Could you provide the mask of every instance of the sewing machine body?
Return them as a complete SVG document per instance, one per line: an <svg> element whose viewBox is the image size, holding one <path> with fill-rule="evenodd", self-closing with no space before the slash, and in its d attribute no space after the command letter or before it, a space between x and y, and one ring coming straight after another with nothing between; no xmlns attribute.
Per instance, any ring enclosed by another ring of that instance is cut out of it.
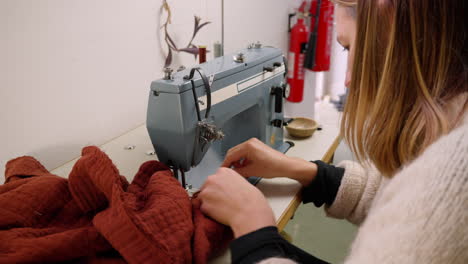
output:
<svg viewBox="0 0 468 264"><path fill-rule="evenodd" d="M273 89L285 89L285 66L281 50L274 48L251 48L240 51L244 54L241 62L234 60L235 54L220 57L199 66L212 81L211 90L211 111L205 120L217 127L224 133L224 138L200 147L197 131L198 118L191 81L187 79L189 69L175 73L171 79L152 81L147 114L147 127L150 137L159 160L169 165L186 172L187 187L200 188L207 176L214 173L219 167L229 149L253 137L257 138L276 149L284 152L291 146L284 142L282 123L283 123L283 107L278 108L278 103L282 104L283 98L279 99L277 94L272 94ZM199 75L194 75L193 82L198 100L200 114L204 119L207 109L207 99L205 86Z"/></svg>

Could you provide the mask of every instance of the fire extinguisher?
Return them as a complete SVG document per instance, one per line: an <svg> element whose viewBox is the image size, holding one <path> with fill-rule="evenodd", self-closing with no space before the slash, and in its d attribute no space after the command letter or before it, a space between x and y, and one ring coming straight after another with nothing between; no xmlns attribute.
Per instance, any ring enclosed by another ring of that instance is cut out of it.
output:
<svg viewBox="0 0 468 264"><path fill-rule="evenodd" d="M333 3L329 0L312 0L310 6L311 24L311 32L308 44L305 62L305 67L315 72L326 71L330 70L330 63L332 40L333 31L334 7Z"/></svg>
<svg viewBox="0 0 468 264"><path fill-rule="evenodd" d="M290 89L289 95L287 98L288 101L293 102L300 102L303 100L304 86L304 68L305 54L307 46L308 37L309 31L305 23L304 18L304 12L306 1L304 1L300 8L297 16L298 18L296 23L291 30L290 37L290 43L288 57L288 79L287 79Z"/></svg>

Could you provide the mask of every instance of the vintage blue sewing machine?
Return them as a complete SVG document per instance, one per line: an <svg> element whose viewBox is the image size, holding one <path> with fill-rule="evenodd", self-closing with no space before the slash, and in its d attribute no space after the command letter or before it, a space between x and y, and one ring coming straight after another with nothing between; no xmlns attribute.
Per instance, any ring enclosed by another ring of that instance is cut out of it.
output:
<svg viewBox="0 0 468 264"><path fill-rule="evenodd" d="M224 56L199 65L195 68L172 73L170 69L166 69L164 79L152 81L147 113L147 129L159 160L172 167L176 176L181 172L181 183L187 188L199 189L207 176L214 173L219 167L229 149L253 137L257 138L279 151L286 152L293 143L283 141L283 98L286 94L285 76L286 66L282 52L278 49L270 47L263 47L258 43L238 53ZM251 182L255 183L256 179L252 177Z"/></svg>

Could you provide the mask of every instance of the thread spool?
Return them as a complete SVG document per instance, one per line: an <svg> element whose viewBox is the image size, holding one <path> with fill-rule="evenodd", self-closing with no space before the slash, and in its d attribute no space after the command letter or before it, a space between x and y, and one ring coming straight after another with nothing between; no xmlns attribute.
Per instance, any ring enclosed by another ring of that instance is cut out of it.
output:
<svg viewBox="0 0 468 264"><path fill-rule="evenodd" d="M222 52L222 44L219 42L215 42L213 46L214 56L215 58L220 57L223 55Z"/></svg>
<svg viewBox="0 0 468 264"><path fill-rule="evenodd" d="M206 62L206 46L199 46L199 63L202 64L202 63Z"/></svg>

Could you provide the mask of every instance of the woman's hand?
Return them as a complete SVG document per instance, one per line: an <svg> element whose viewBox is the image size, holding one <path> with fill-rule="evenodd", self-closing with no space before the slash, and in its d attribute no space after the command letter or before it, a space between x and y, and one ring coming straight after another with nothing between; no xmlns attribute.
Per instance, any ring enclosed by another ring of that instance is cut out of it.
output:
<svg viewBox="0 0 468 264"><path fill-rule="evenodd" d="M264 196L257 188L252 185L244 178L233 170L226 168L220 168L215 174L208 177L201 189L198 198L201 202L201 211L220 223L230 226L236 238L266 226L276 225L273 212Z"/></svg>
<svg viewBox="0 0 468 264"><path fill-rule="evenodd" d="M289 157L282 153L271 148L256 138L253 138L232 148L227 152L226 157L222 165L224 167L232 167L236 172L245 177L255 176L265 178L286 177L294 179L298 181L305 186L309 184L314 179L317 172L317 166L313 163L297 158Z"/></svg>

